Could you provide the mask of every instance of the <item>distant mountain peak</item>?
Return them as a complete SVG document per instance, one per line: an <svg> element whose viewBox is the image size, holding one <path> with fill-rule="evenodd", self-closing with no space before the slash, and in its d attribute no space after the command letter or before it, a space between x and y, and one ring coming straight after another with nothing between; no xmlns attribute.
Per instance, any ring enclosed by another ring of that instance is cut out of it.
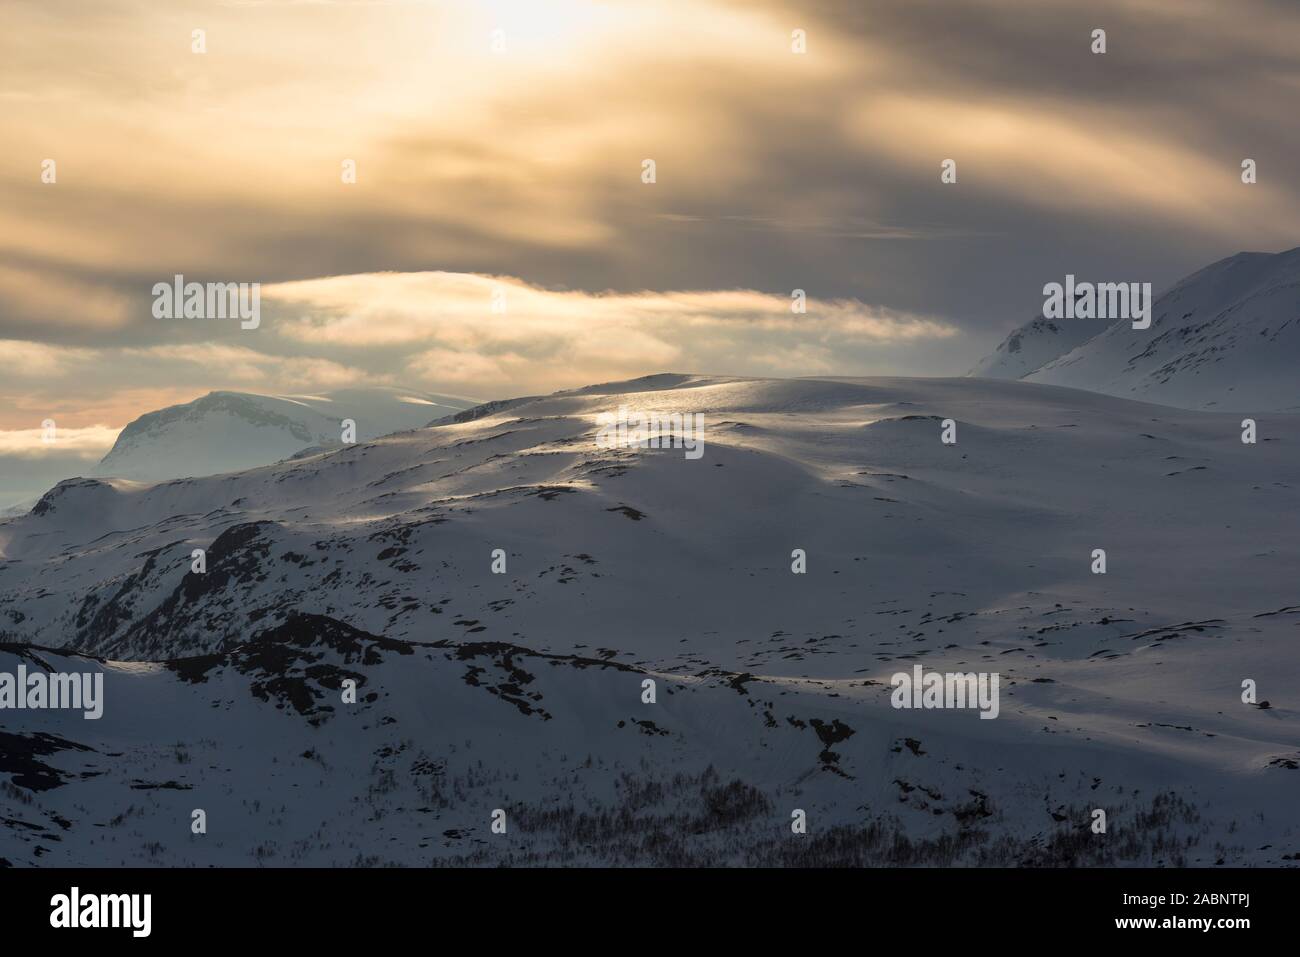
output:
<svg viewBox="0 0 1300 957"><path fill-rule="evenodd" d="M1300 410L1300 381L1293 372L1300 359L1300 251L1299 247L1277 253L1242 252L1210 264L1183 279L1155 299L1151 328L1134 330L1128 320L1047 320L1040 317L1012 332L996 351L976 365L970 375L994 378L1020 378L1188 408L1242 411Z"/></svg>
<svg viewBox="0 0 1300 957"><path fill-rule="evenodd" d="M352 419L355 423L359 442L390 433L425 426L434 407L450 415L474 405L468 400L389 387L346 389L308 395L283 396L216 390L189 402L146 413L128 424L95 470L96 476L112 476L142 481L156 481L244 470L291 458L306 449L326 449L340 446L342 419Z"/></svg>
<svg viewBox="0 0 1300 957"><path fill-rule="evenodd" d="M970 371L969 375L988 378L1015 379L1023 377L1101 333L1110 326L1112 320L1084 319L1050 319L1040 315L1009 334L994 352L984 358Z"/></svg>

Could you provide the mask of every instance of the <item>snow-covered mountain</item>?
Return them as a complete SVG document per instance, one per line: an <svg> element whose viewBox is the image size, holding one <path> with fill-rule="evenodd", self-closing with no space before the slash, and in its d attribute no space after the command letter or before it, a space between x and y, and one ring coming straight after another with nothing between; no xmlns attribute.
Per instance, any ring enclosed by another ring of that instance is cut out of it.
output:
<svg viewBox="0 0 1300 957"><path fill-rule="evenodd" d="M1300 247L1280 254L1242 253L1212 264L1183 280L1156 299L1149 329L1134 329L1129 319L1113 322L1073 319L1050 320L1039 318L1012 333L996 351L977 365L970 375L1004 378L1020 378L1187 408L1214 409L1243 413L1300 410L1300 378L1295 371L1300 361Z"/></svg>
<svg viewBox="0 0 1300 957"><path fill-rule="evenodd" d="M334 448L340 446L343 419L354 420L358 441L424 425L432 419L473 406L473 401L395 388L374 387L346 389L309 395L276 396L224 391L213 392L191 402L147 413L128 424L95 470L94 476L153 481L242 470L278 461L310 448Z"/></svg>
<svg viewBox="0 0 1300 957"><path fill-rule="evenodd" d="M669 375L478 407L425 428L242 472L147 486L89 479L61 483L28 515L0 523L0 641L0 673L25 666L104 674L104 717L90 722L73 712L6 711L0 738L0 789L7 797L0 857L20 864L751 863L1288 863L1300 852L1300 717L1295 584L1300 552L1300 415L1268 415L1255 445L1242 444L1238 416L1180 410L1047 385L984 379L746 379ZM1001 713L893 708L890 678L919 664L929 671L998 673ZM602 429L621 410L704 415L704 450L609 448ZM208 834L191 834L192 810L206 810ZM1108 813L1106 834L1091 832L1096 808ZM957 444L943 444L944 419L955 419ZM807 834L790 832L795 811L807 813ZM1244 680L1258 683L1258 702L1242 702ZM491 831L493 811L505 811L506 834Z"/></svg>
<svg viewBox="0 0 1300 957"><path fill-rule="evenodd" d="M1083 319L1050 319L1040 316L1012 331L995 350L977 363L968 374L972 376L1003 379L1019 379L1035 371L1104 331L1111 325L1111 320Z"/></svg>
<svg viewBox="0 0 1300 957"><path fill-rule="evenodd" d="M1088 389L1183 407L1250 413L1300 408L1300 247L1280 254L1244 253L1222 260L1186 278L1156 300L1152 325L1146 330L1134 330L1129 322L1119 322L1078 348L1028 375L1029 380Z"/></svg>

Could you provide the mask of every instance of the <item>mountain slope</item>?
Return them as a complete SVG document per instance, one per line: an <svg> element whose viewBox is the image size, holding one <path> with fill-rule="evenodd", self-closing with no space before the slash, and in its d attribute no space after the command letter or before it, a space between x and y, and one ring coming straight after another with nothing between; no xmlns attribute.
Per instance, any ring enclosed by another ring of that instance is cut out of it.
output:
<svg viewBox="0 0 1300 957"><path fill-rule="evenodd" d="M855 599L929 603L934 581L957 562L971 602L1001 602L1025 589L1077 584L1078 562L1103 540L1140 550L1143 560L1213 578L1230 555L1247 562L1277 536L1277 515L1299 513L1300 464L1290 452L1295 418L1272 417L1257 446L1243 446L1234 418L1166 409L1068 389L994 380L831 379L759 380L679 376L608 385L492 406L483 414L248 471L138 487L115 480L73 479L52 489L28 515L0 523L0 635L122 658L169 658L248 638L248 623L276 620L290 607L332 614L379 635L418 636L454 617L512 620L534 640L570 650L577 623L598 631L647 594L637 569L653 569L656 584L691 610L693 630L780 627L843 629L844 582L823 574L787 579L791 549L804 547L823 567L869 573ZM679 449L647 450L600 447L598 417L624 408L702 413L707 425L704 458L692 461ZM1213 555L1187 548L1164 525L1197 527L1211 511L1228 524ZM622 620L619 633L664 650L678 641L655 620ZM1213 612L1220 596L1185 593L1185 580L1172 582L1170 610ZM772 581L801 588L800 624L770 606ZM1273 572L1260 568L1240 595L1272 594ZM475 594L502 591L502 581L515 582L500 610L485 609ZM489 554L496 547L513 557L506 577L491 574ZM1145 580L1131 603L1151 609L1160 596ZM190 575L190 552L207 549L207 576ZM940 443L943 418L957 420L958 445ZM721 603L714 584L722 568L732 593ZM1138 583L1113 575L1109 589Z"/></svg>
<svg viewBox="0 0 1300 957"><path fill-rule="evenodd" d="M1053 360L1066 354L1111 326L1111 320L1081 319L1049 319L1040 315L1009 334L994 352L982 359L967 375L977 377L1008 379L1019 379L1039 369Z"/></svg>
<svg viewBox="0 0 1300 957"><path fill-rule="evenodd" d="M1186 669L1212 669L1223 640L1250 670L1286 643L1296 619L1267 626L1268 640L1173 630L1155 636L1128 635L1109 661L1046 652L1042 663L1010 678L999 721L950 711L899 712L878 677L795 679L713 670L676 674L591 655L546 655L509 642L440 638L419 643L385 639L323 616L294 615L221 654L149 664L108 661L28 646L0 645L0 670L102 675L104 712L95 722L65 711L9 711L0 738L0 866L235 866L530 865L992 865L1287 864L1294 842L1295 745L1288 715L1253 708L1225 717L1211 702L1185 702ZM1093 807L1108 811L1108 835L1090 834ZM788 826L796 808L807 814L808 835L793 837ZM190 831L195 809L205 812L206 834ZM356 703L342 701L343 681L356 681ZM658 701L641 700L646 680L657 683ZM505 812L506 834L490 828L495 810Z"/></svg>
<svg viewBox="0 0 1300 957"><path fill-rule="evenodd" d="M214 392L188 403L148 413L128 424L94 472L94 476L153 481L242 470L278 461L310 447L339 447L342 419L355 420L358 441L424 425L431 419L473 406L472 401L390 388L368 388L299 396L271 396L233 392Z"/></svg>
<svg viewBox="0 0 1300 957"><path fill-rule="evenodd" d="M1300 834L1293 796L1300 756L1295 586L1300 559L1300 415L1271 415L1257 446L1242 445L1236 416L1168 408L1053 386L982 379L746 379L669 375L480 407L426 428L238 473L143 486L90 479L61 483L29 514L0 526L0 672L36 656L56 670L105 669L105 716L97 723L66 712L7 712L0 740L0 778L22 793L0 834L0 857L16 863L826 863L1286 863ZM985 721L969 710L895 710L889 680L915 667L1001 675L1001 715ZM704 414L706 450L606 448L597 439L602 414L623 409ZM210 814L208 840L190 837L189 812ZM792 810L808 811L807 841L789 833ZM1267 708L1241 701L1242 680L1255 680ZM1109 835L1089 832L1091 808L1108 810ZM508 841L488 828L495 808L508 812ZM956 419L957 445L942 444L943 418ZM1091 572L1095 548L1107 550L1107 574ZM357 704L341 701L342 681L357 681ZM792 573L793 550L806 553L806 573ZM206 570L192 571L193 549L205 549ZM657 702L643 702L645 680L656 681Z"/></svg>
<svg viewBox="0 0 1300 957"><path fill-rule="evenodd" d="M1300 410L1300 379L1294 371L1300 359L1300 247L1279 254L1242 253L1215 263L1191 275L1155 300L1151 328L1138 331L1129 320L1051 319L1039 317L1017 329L970 371L970 376L1026 379L1181 407L1251 413Z"/></svg>
<svg viewBox="0 0 1300 957"><path fill-rule="evenodd" d="M1129 322L1119 322L1086 343L1026 376L1032 381L1069 386L1189 408L1204 408L1246 413L1300 409L1300 377L1295 373L1300 360L1300 247L1280 254L1242 253L1216 263L1186 278L1155 301L1151 329L1134 330Z"/></svg>

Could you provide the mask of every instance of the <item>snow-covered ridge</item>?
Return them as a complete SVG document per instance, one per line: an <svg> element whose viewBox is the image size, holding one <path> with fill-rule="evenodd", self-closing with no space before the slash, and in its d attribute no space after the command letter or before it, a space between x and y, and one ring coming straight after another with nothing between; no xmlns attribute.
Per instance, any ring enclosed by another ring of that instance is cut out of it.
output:
<svg viewBox="0 0 1300 957"><path fill-rule="evenodd" d="M1015 331L972 371L971 375L1027 380L1067 386L1186 408L1218 409L1242 413L1300 410L1300 377L1294 373L1300 358L1300 248L1278 253L1241 253L1215 263L1187 277L1156 299L1150 329L1133 329L1130 321L1048 320L1041 317Z"/></svg>
<svg viewBox="0 0 1300 957"><path fill-rule="evenodd" d="M1152 328L1138 331L1125 322L1116 323L1097 337L1027 376L1032 381L1071 386L1190 408L1203 408L1245 413L1300 409L1300 377L1295 373L1300 360L1300 251L1299 247L1281 254L1243 253L1214 264L1185 279L1156 300Z"/></svg>
<svg viewBox="0 0 1300 957"><path fill-rule="evenodd" d="M743 379L673 375L479 407L435 425L243 472L150 485L93 479L62 483L30 515L0 523L0 642L0 667L35 654L55 669L106 668L104 717L7 711L0 746L21 825L0 832L0 857L16 863L628 863L1287 863L1300 833L1293 798L1299 758L1295 575L1300 566L1300 415L1261 415L1259 444L1242 445L1238 417L1163 407L1042 384L982 379ZM705 457L599 446L596 418L621 406L705 415ZM1000 675L999 715L891 708L890 676L915 668ZM190 839L188 812L199 806L222 822L221 841ZM790 809L806 810L818 843L789 843ZM1087 829L1093 807L1109 810L1113 838L1095 842ZM514 838L497 842L488 828L491 809L506 808ZM1093 549L1107 550L1108 574L1092 574ZM1245 678L1259 683L1259 703L1240 700ZM957 445L939 441L946 418L956 420ZM340 700L343 680L357 682L357 704ZM807 573L792 574L793 550L807 554Z"/></svg>
<svg viewBox="0 0 1300 957"><path fill-rule="evenodd" d="M1012 331L995 350L976 364L968 374L972 376L1005 379L1019 379L1035 371L1104 331L1111 325L1111 320L1083 319L1049 319L1041 315Z"/></svg>
<svg viewBox="0 0 1300 957"><path fill-rule="evenodd" d="M344 418L355 422L358 441L421 426L433 418L471 407L473 401L400 389L371 388L340 390L313 395L275 396L225 391L214 392L193 401L144 414L125 427L113 447L96 468L95 476L153 481L242 470L279 461L308 448L332 448L340 446Z"/></svg>

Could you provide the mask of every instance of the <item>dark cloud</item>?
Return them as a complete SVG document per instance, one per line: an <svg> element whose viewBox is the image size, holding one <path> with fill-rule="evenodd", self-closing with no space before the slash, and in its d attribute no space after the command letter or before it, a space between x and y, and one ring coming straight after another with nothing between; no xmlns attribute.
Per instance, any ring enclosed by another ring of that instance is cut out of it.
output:
<svg viewBox="0 0 1300 957"><path fill-rule="evenodd" d="M191 278L272 282L375 271L443 270L514 276L545 288L602 291L750 289L786 296L792 288L941 318L968 331L960 341L912 345L893 357L904 372L957 372L1038 307L1042 282L1069 272L1168 282L1242 247L1290 247L1300 135L1291 119L1300 87L1300 8L1291 2L1112 1L1095 4L999 0L965 4L927 0L734 4L730 20L706 5L665 3L662 19L572 58L550 72L507 76L490 59L462 59L451 74L412 56L411 29L433 13L415 3L324 12L271 4L256 10L189 5L162 14L153 4L90 5L54 20L41 4L17 4L22 45L0 69L0 92L15 109L16 146L0 167L9 202L0 222L4 261L31 289L0 288L0 337L102 347L200 341L202 327L159 327L148 314L151 284L179 272ZM997 108L1037 129L1077 128L1082 178L1045 190L1038 150L963 157L958 188L937 182L943 122L872 126L872 115L908 99L956 110ZM1186 209L1115 200L1121 182L1093 175L1091 143L1099 153L1167 156L1171 168L1145 174L1187 183ZM1212 190L1203 170L1221 170L1226 185L1248 154L1275 200L1260 210ZM202 13L215 38L208 61L196 62L184 49L191 13ZM363 182L352 193L337 188L337 158L359 152ZM37 184L33 170L48 150L66 158L58 187ZM794 25L809 30L810 55L800 64L783 49ZM645 155L659 161L659 183L648 189L636 177ZM1097 25L1107 29L1110 53L1091 55L1087 36ZM83 297L84 317L51 292L62 283ZM438 26L456 41L455 22L439 13ZM425 110L413 92L429 81Z"/></svg>

